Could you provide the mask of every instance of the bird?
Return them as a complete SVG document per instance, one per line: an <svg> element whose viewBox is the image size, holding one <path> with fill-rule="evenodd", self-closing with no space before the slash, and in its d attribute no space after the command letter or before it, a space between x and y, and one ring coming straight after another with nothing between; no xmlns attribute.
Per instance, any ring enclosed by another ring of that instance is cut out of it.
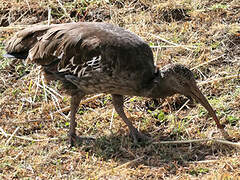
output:
<svg viewBox="0 0 240 180"><path fill-rule="evenodd" d="M164 98L176 94L180 94L194 99L205 107L214 120L219 130L226 136L228 135L213 109L198 87L194 75L185 65L179 64L169 64L160 68L154 64L154 60L153 53L149 45L140 37L134 33L121 27L109 23L99 22L79 22L75 23L70 23L46 25L38 25L27 28L16 33L6 44L6 52L5 57L10 58L24 59L28 63L40 64L47 80L57 80L62 82L64 88L71 97L70 108L70 125L68 135L71 146L75 145L78 139L76 131L76 116L81 100L87 95L92 95L98 93L102 93L111 94L113 106L120 117L127 125L134 142L145 141L148 137L136 129L125 113L123 104L125 95L132 96L138 96L150 98Z"/></svg>

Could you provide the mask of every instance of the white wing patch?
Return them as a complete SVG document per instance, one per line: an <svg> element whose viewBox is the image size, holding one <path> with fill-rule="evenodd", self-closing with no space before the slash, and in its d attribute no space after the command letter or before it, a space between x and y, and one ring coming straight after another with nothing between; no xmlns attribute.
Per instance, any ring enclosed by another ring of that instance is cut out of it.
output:
<svg viewBox="0 0 240 180"><path fill-rule="evenodd" d="M71 64L74 66L77 64L74 64L74 55L70 60Z"/></svg>
<svg viewBox="0 0 240 180"><path fill-rule="evenodd" d="M92 72L96 71L100 71L101 65L101 55L93 57L91 60L90 60L86 62L81 65L77 65L73 63L74 58L72 58L71 57L70 62L66 67L62 68L58 67L58 72L70 72L74 75L75 75L80 78L85 76L90 76Z"/></svg>
<svg viewBox="0 0 240 180"><path fill-rule="evenodd" d="M101 56L99 55L100 56L96 56L94 57L90 60L83 64L82 68L77 72L77 75L79 78L84 76L88 76L92 73L90 72L97 71L99 69L100 71L101 65Z"/></svg>
<svg viewBox="0 0 240 180"><path fill-rule="evenodd" d="M58 72L62 72L71 71L71 64L69 64L64 68L59 69L61 68L58 66Z"/></svg>
<svg viewBox="0 0 240 180"><path fill-rule="evenodd" d="M95 56L97 57L93 57L93 59L89 61L86 62L88 66L92 67L97 66L98 66L101 60L101 56Z"/></svg>

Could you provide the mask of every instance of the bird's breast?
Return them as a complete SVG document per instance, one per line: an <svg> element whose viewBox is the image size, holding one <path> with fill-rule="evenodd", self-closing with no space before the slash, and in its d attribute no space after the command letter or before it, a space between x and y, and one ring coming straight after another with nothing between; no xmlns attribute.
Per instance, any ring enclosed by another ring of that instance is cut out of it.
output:
<svg viewBox="0 0 240 180"><path fill-rule="evenodd" d="M107 93L113 94L130 95L139 95L141 94L141 90L140 83L134 79L128 77L132 75L126 76L121 76L121 74L116 75L114 74L103 72L94 72L90 74L92 75L82 77L80 78L76 78L74 82L72 83L75 85L82 91L86 94Z"/></svg>

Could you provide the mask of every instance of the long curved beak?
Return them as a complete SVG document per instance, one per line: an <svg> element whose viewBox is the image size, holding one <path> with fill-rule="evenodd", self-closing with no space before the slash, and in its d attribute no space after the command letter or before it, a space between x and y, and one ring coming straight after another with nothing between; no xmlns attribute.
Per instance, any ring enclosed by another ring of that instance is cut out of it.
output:
<svg viewBox="0 0 240 180"><path fill-rule="evenodd" d="M223 137L228 140L232 140L232 139L227 132L227 131L224 130L224 125L220 124L219 119L217 117L215 112L211 106L208 101L199 89L196 84L193 84L190 88L190 96L198 102L204 107L206 108L206 109L213 118L216 123L217 127L220 131Z"/></svg>
<svg viewBox="0 0 240 180"><path fill-rule="evenodd" d="M206 108L206 109L213 118L216 123L217 127L220 129L224 129L224 126L221 124L220 123L218 118L217 117L215 112L211 106L208 101L199 89L196 84L195 84L190 87L190 96L196 100L198 102L204 107Z"/></svg>

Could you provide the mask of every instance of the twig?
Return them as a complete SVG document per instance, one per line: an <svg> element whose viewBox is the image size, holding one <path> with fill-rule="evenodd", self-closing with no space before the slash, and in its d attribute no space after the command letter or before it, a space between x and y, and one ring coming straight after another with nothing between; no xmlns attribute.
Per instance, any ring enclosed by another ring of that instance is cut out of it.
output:
<svg viewBox="0 0 240 180"><path fill-rule="evenodd" d="M215 58L206 62L200 64L190 69L193 70L200 67L210 63L219 59L223 57L224 56L226 55L224 54L222 54L222 55Z"/></svg>
<svg viewBox="0 0 240 180"><path fill-rule="evenodd" d="M162 41L175 46L177 47L181 47L190 51L192 51L192 50L184 45L179 44L175 43L172 42L165 39L161 37L150 33L150 35Z"/></svg>
<svg viewBox="0 0 240 180"><path fill-rule="evenodd" d="M50 25L51 21L51 9L48 5L48 27Z"/></svg>
<svg viewBox="0 0 240 180"><path fill-rule="evenodd" d="M21 127L17 127L13 133L14 134L11 134L9 139L6 141L5 145L8 145L10 141L19 129Z"/></svg>
<svg viewBox="0 0 240 180"><path fill-rule="evenodd" d="M59 111L61 110L58 100L55 96L55 95L50 96L53 98L53 101L56 109L58 113L64 117L65 119L69 119L68 116L66 116L63 112ZM53 119L54 112L52 113L53 112L50 113L51 119Z"/></svg>
<svg viewBox="0 0 240 180"><path fill-rule="evenodd" d="M49 141L58 140L58 138L54 138L42 139L34 139L22 136L20 136L9 134L6 133L7 136L11 136L19 139L30 141L40 142L45 141ZM2 135L2 132L1 133Z"/></svg>
<svg viewBox="0 0 240 180"><path fill-rule="evenodd" d="M6 137L8 137L6 132L0 127L1 134L2 134Z"/></svg>
<svg viewBox="0 0 240 180"><path fill-rule="evenodd" d="M56 97L56 95L62 99L65 98L63 96L53 89L47 85L45 83L45 87L40 84L39 83L38 81L37 84L37 85L42 88L46 90L46 92L47 92L55 97Z"/></svg>
<svg viewBox="0 0 240 180"><path fill-rule="evenodd" d="M114 170L120 169L124 167L126 167L131 164L136 162L144 158L146 156L143 156L139 157L133 160L127 162L121 165L114 168Z"/></svg>
<svg viewBox="0 0 240 180"><path fill-rule="evenodd" d="M156 56L154 60L154 64L156 67L158 58L159 50L161 50L161 48L157 48ZM157 42L158 44L160 43L158 42ZM152 47L151 46L151 48L152 48Z"/></svg>
<svg viewBox="0 0 240 180"><path fill-rule="evenodd" d="M15 160L24 152L24 151L23 150L21 151L13 158L10 159Z"/></svg>
<svg viewBox="0 0 240 180"><path fill-rule="evenodd" d="M29 11L31 10L28 0L25 0L26 3L28 7Z"/></svg>
<svg viewBox="0 0 240 180"><path fill-rule="evenodd" d="M5 30L8 31L12 29L20 29L28 27L31 27L28 25L17 25L15 26L10 26L4 27L0 27L0 30L3 31Z"/></svg>
<svg viewBox="0 0 240 180"><path fill-rule="evenodd" d="M188 99L182 106L175 114L176 115L185 107L190 100Z"/></svg>
<svg viewBox="0 0 240 180"><path fill-rule="evenodd" d="M165 45L161 46L161 45L156 46L152 45L151 47L150 45L150 48L155 49L168 48L177 48L181 47L192 48L197 48L197 47L189 45L175 45L169 46L171 45L167 46Z"/></svg>
<svg viewBox="0 0 240 180"><path fill-rule="evenodd" d="M13 120L12 118L11 121L3 122L0 123L0 125L17 125L26 124L40 122L49 122L53 120L49 119L44 119L41 118L37 119L31 120L16 122L12 122ZM7 134L2 130L4 129L0 128L0 131L2 131L2 134ZM7 137L7 135L4 136Z"/></svg>
<svg viewBox="0 0 240 180"><path fill-rule="evenodd" d="M24 17L30 10L28 10L24 13L14 22L12 23L14 24Z"/></svg>
<svg viewBox="0 0 240 180"><path fill-rule="evenodd" d="M67 12L63 5L60 1L61 0L57 0L58 3L64 12L65 16L66 16L72 21L70 22L74 22L74 21Z"/></svg>
<svg viewBox="0 0 240 180"><path fill-rule="evenodd" d="M61 109L58 109L60 110L53 113L54 114L59 113L59 112L63 113L69 111L70 110L70 106L66 106L68 107L65 107Z"/></svg>
<svg viewBox="0 0 240 180"><path fill-rule="evenodd" d="M232 75L224 77L218 78L212 80L208 80L200 82L198 82L198 85L203 86L201 85L209 84L215 82L223 81L226 80L230 79L239 78L237 74L236 75Z"/></svg>
<svg viewBox="0 0 240 180"><path fill-rule="evenodd" d="M51 92L56 95L62 99L64 99L64 97L52 88L46 85L45 86L47 90L48 88L49 92Z"/></svg>
<svg viewBox="0 0 240 180"><path fill-rule="evenodd" d="M192 164L196 164L209 163L214 163L220 161L218 160L203 160L201 161L191 161L193 162L189 161L191 162L187 162L185 163Z"/></svg>
<svg viewBox="0 0 240 180"><path fill-rule="evenodd" d="M201 70L197 68L196 70L206 79L207 78Z"/></svg>
<svg viewBox="0 0 240 180"><path fill-rule="evenodd" d="M109 127L111 131L113 122L115 110L113 107L112 111L112 114L110 123L110 127Z"/></svg>
<svg viewBox="0 0 240 180"><path fill-rule="evenodd" d="M240 143L234 143L226 140L218 139L214 139L211 141L216 142L228 145L233 146L237 148L240 148Z"/></svg>
<svg viewBox="0 0 240 180"><path fill-rule="evenodd" d="M211 141L213 142L217 142L219 143L228 145L233 146L237 148L240 148L240 143L234 143L226 140L218 139L211 138L207 139L196 139L190 140L174 141L167 141L153 142L153 144L183 144L190 143L205 142Z"/></svg>
<svg viewBox="0 0 240 180"><path fill-rule="evenodd" d="M37 95L40 83L39 84L40 79L40 75L38 70L38 73L36 85L37 86L35 90L35 93L33 98L33 102L35 102Z"/></svg>
<svg viewBox="0 0 240 180"><path fill-rule="evenodd" d="M88 102L98 98L102 96L104 96L104 94L100 93L102 94L98 94L96 95L91 97L84 100L82 100L80 104L84 104ZM62 112L62 113L70 110L70 106L68 106L66 107L61 109L58 111ZM59 112L54 112L57 113Z"/></svg>
<svg viewBox="0 0 240 180"><path fill-rule="evenodd" d="M103 176L113 171L115 171L128 166L131 164L132 164L144 158L146 156L143 156L139 157L133 160L127 162L123 164L112 169L106 171L97 175L96 179L98 179Z"/></svg>
<svg viewBox="0 0 240 180"><path fill-rule="evenodd" d="M57 95L63 99L63 96L62 96L53 89L46 85L45 84L42 78L42 82L43 86L37 82L37 87L39 87L43 88L45 94L48 93L50 94L56 109L58 113L60 113L64 118L68 119L68 117L64 114L63 113L61 110L59 102L57 97L55 96ZM52 116L53 114L54 113L49 114Z"/></svg>
<svg viewBox="0 0 240 180"><path fill-rule="evenodd" d="M96 99L105 95L101 93L102 94L98 94L96 95L81 101L81 104L83 104Z"/></svg>
<svg viewBox="0 0 240 180"><path fill-rule="evenodd" d="M41 75L41 80L43 87L44 95L46 103L47 102L48 102L47 94L47 90L46 89L43 75Z"/></svg>
<svg viewBox="0 0 240 180"><path fill-rule="evenodd" d="M45 20L47 21L41 21L41 23L37 23L32 25L13 25L5 27L0 27L0 30L3 31L8 31L12 29L20 29L32 27L36 25L43 24L45 24L49 21Z"/></svg>

